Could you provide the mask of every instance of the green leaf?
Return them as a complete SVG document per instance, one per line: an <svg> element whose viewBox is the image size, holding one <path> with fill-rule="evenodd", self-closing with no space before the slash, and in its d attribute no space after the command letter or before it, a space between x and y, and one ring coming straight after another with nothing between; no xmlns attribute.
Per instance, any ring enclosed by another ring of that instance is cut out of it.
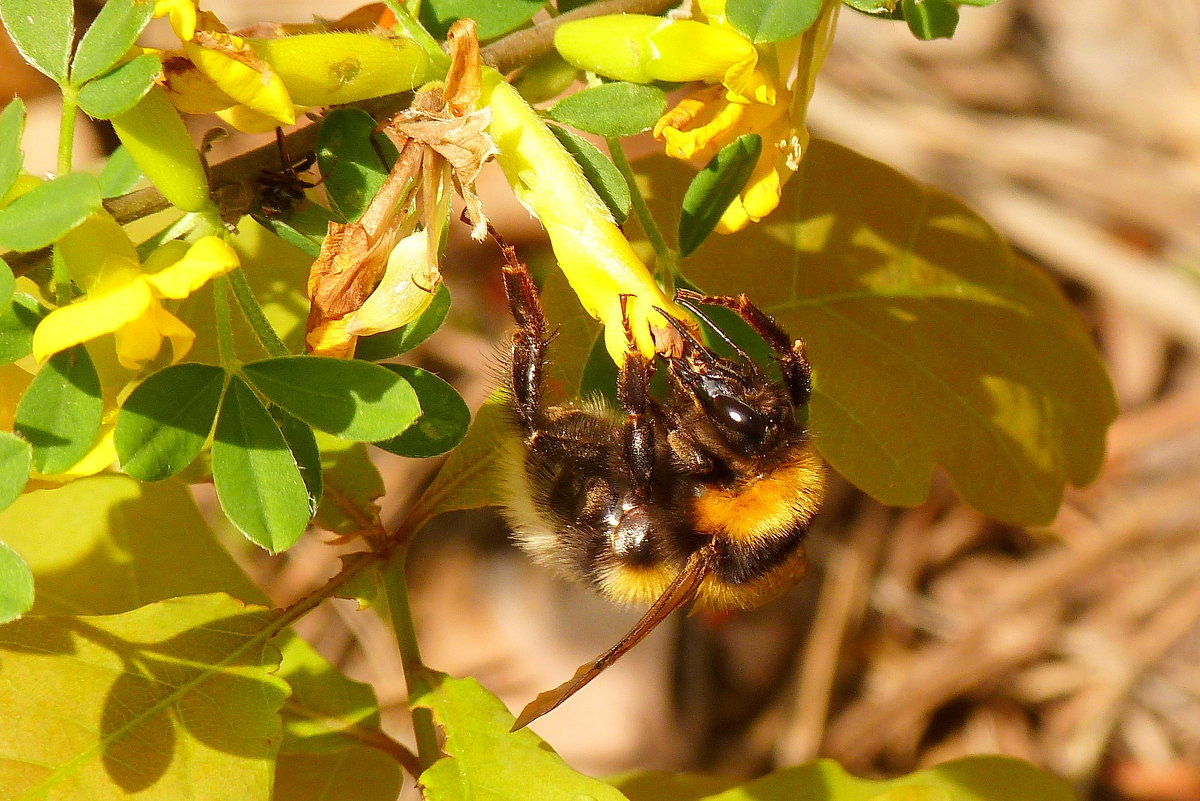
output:
<svg viewBox="0 0 1200 801"><path fill-rule="evenodd" d="M526 22L544 6L544 0L506 0L500 3L493 0L425 0L420 6L419 21L435 37L443 40L451 24L458 19L467 18L477 21L479 39L488 40L513 30Z"/></svg>
<svg viewBox="0 0 1200 801"><path fill-rule="evenodd" d="M664 113L667 103L665 94L658 87L625 82L611 82L580 91L558 102L547 111L546 115L551 119L586 132L602 136L631 136L650 129Z"/></svg>
<svg viewBox="0 0 1200 801"><path fill-rule="evenodd" d="M99 377L91 358L84 347L80 345L53 355L39 371L17 407L13 429L32 445L34 466L40 473L53 474L67 470L82 458L95 443L101 423L103 407Z"/></svg>
<svg viewBox="0 0 1200 801"><path fill-rule="evenodd" d="M9 36L25 60L60 85L67 84L67 66L74 34L74 5L72 0L0 0L0 15Z"/></svg>
<svg viewBox="0 0 1200 801"><path fill-rule="evenodd" d="M361 338L357 342L355 358L372 362L392 358L413 349L430 337L444 323L451 304L451 297L445 284L440 284L430 304L417 319L398 329Z"/></svg>
<svg viewBox="0 0 1200 801"><path fill-rule="evenodd" d="M377 123L366 111L354 108L340 108L331 110L322 122L318 135L316 150L324 187L334 209L347 221L357 220L384 182L397 156L396 147L385 137L376 133ZM381 161L381 152L387 161Z"/></svg>
<svg viewBox="0 0 1200 801"><path fill-rule="evenodd" d="M150 19L154 9L154 3L149 0L107 0L80 41L71 64L70 80L77 87L110 69L132 46Z"/></svg>
<svg viewBox="0 0 1200 801"><path fill-rule="evenodd" d="M844 3L855 9L864 13L876 16L891 17L900 0L843 0Z"/></svg>
<svg viewBox="0 0 1200 801"><path fill-rule="evenodd" d="M22 616L32 607L34 600L34 580L29 568L17 553L4 543L0 541L0 624L7 623Z"/></svg>
<svg viewBox="0 0 1200 801"><path fill-rule="evenodd" d="M631 197L629 188L624 177L608 157L588 141L568 130L557 126L550 126L550 130L581 167L585 176L609 209L618 224L622 224L628 216L631 206Z"/></svg>
<svg viewBox="0 0 1200 801"><path fill-rule="evenodd" d="M213 477L218 498L227 517L249 539L272 553L287 549L296 542L306 529L310 516L307 490L297 464L279 428L263 405L240 377L231 376L218 417L212 452Z"/></svg>
<svg viewBox="0 0 1200 801"><path fill-rule="evenodd" d="M176 474L192 462L199 453L213 426L220 402L226 374L221 368L202 364L186 363L168 367L150 376L133 390L122 406L117 418L114 441L122 469L134 477L148 481L157 481Z"/></svg>
<svg viewBox="0 0 1200 801"><path fill-rule="evenodd" d="M737 786L739 782L735 779L725 776L655 771L643 771L608 779L609 781L631 801L697 801Z"/></svg>
<svg viewBox="0 0 1200 801"><path fill-rule="evenodd" d="M244 373L259 391L273 402L314 427L349 440L371 442L395 436L413 424L421 410L415 392L398 376L381 366L362 361L308 356L288 356L249 363L243 367Z"/></svg>
<svg viewBox="0 0 1200 801"><path fill-rule="evenodd" d="M394 801L400 792L401 776L400 766L393 756L380 750L381 746L397 746L380 729L378 704L371 686L347 679L299 637L290 636L281 644L282 660L278 674L291 687L291 695L282 707L284 736L275 772L274 798L280 801Z"/></svg>
<svg viewBox="0 0 1200 801"><path fill-rule="evenodd" d="M409 704L429 708L445 732L444 757L420 775L420 782L428 801L448 801L452 799L486 798L490 801L526 801L535 787L538 801L578 801L585 798L595 801L624 801L624 796L608 784L574 771L545 742L529 729L510 732L514 719L503 704L472 679L454 679L439 675L431 677L432 689L416 692Z"/></svg>
<svg viewBox="0 0 1200 801"><path fill-rule="evenodd" d="M833 760L825 759L781 770L738 787L704 796L679 796L680 801L689 798L706 801L790 801L801 798L812 798L824 801L1010 801L1014 799L1036 799L1040 801L1079 801L1067 782L1017 759L998 756L972 756L890 780L867 780L851 776ZM641 801L655 796L630 794L631 801Z"/></svg>
<svg viewBox="0 0 1200 801"><path fill-rule="evenodd" d="M955 5L948 0L901 0L901 6L905 20L910 30L918 39L927 40L952 37L959 20L959 13Z"/></svg>
<svg viewBox="0 0 1200 801"><path fill-rule="evenodd" d="M679 228L679 238L682 255L690 255L713 231L730 204L745 187L761 152L762 140L757 134L746 134L721 149L705 167L693 179L683 198Z"/></svg>
<svg viewBox="0 0 1200 801"><path fill-rule="evenodd" d="M83 85L78 94L78 101L81 109L90 116L97 119L110 119L131 110L146 94L153 85L161 70L161 64L158 58L151 54L144 54Z"/></svg>
<svg viewBox="0 0 1200 801"><path fill-rule="evenodd" d="M130 192L143 177L139 168L127 149L122 144L110 155L100 173L98 178L102 194L105 199L119 196Z"/></svg>
<svg viewBox="0 0 1200 801"><path fill-rule="evenodd" d="M312 428L272 403L268 410L278 426L298 467L308 495L310 516L316 512L323 492L323 480L321 464L321 456Z"/></svg>
<svg viewBox="0 0 1200 801"><path fill-rule="evenodd" d="M39 185L17 198L10 204L0 210L0 248L24 252L36 250L52 243L74 228L99 208L101 203L101 193L96 177L85 173L71 173Z"/></svg>
<svg viewBox="0 0 1200 801"><path fill-rule="evenodd" d="M20 145L25 123L25 106L19 97L11 100L0 114L0 198L6 197L21 171L23 164L24 155Z"/></svg>
<svg viewBox="0 0 1200 801"><path fill-rule="evenodd" d="M278 217L267 217L257 213L253 215L255 221L273 233L280 239L314 259L319 256L321 246L328 229L328 223L332 221L343 222L337 215L319 204L310 202L300 205L284 218Z"/></svg>
<svg viewBox="0 0 1200 801"><path fill-rule="evenodd" d="M381 525L379 499L384 496L386 489L378 468L370 458L366 444L349 442L324 434L318 434L325 489L314 522L322 528L340 534L350 534L379 529Z"/></svg>
<svg viewBox="0 0 1200 801"><path fill-rule="evenodd" d="M266 598L246 576L211 532L186 486L174 480L150 484L119 474L97 474L51 488L28 491L0 514L0 527L6 542L24 558L36 577L38 592L34 614L109 614L128 611L149 602L185 595L222 591L248 602L268 603Z"/></svg>
<svg viewBox="0 0 1200 801"><path fill-rule="evenodd" d="M32 468L32 452L29 443L12 433L0 430L0 510L6 508L18 498L26 485Z"/></svg>
<svg viewBox="0 0 1200 801"><path fill-rule="evenodd" d="M0 776L0 798L228 798L266 798L282 733L279 711L287 695L287 685L274 675L279 652L266 641L275 613L261 607L250 607L221 593L168 599L114 616L27 617L0 628L0 704L7 712L7 723L0 732L0 751L10 765L23 766Z"/></svg>
<svg viewBox="0 0 1200 801"><path fill-rule="evenodd" d="M412 520L423 521L448 511L477 508L501 503L504 499L501 479L507 466L504 459L505 441L515 436L515 428L511 420L511 413L501 391L497 391L477 412L460 445L452 451L440 470L409 513Z"/></svg>
<svg viewBox="0 0 1200 801"><path fill-rule="evenodd" d="M8 364L31 354L32 350L31 346L34 329L47 312L34 297L24 293L15 293L8 302L0 307L0 364Z"/></svg>
<svg viewBox="0 0 1200 801"><path fill-rule="evenodd" d="M780 207L771 217L737 235L710 237L686 264L687 275L707 292L728 295L747 292L792 335L806 340L816 383L809 418L818 450L839 473L886 505L916 505L926 499L935 466L943 467L963 499L989 516L1012 523L1044 523L1056 513L1066 480L1079 486L1095 478L1103 458L1105 431L1117 412L1112 388L1091 340L1062 294L1041 272L1015 257L989 225L959 202L871 160L830 143L814 140L799 174L785 188ZM678 197L688 178L686 169L658 157L638 163L650 175L650 196L663 205Z"/></svg>
<svg viewBox="0 0 1200 801"><path fill-rule="evenodd" d="M0 309L6 309L7 305L12 302L15 286L15 278L7 263L2 259L0 259Z"/></svg>
<svg viewBox="0 0 1200 801"><path fill-rule="evenodd" d="M728 0L724 11L730 24L757 44L780 41L798 36L812 26L820 12L823 0Z"/></svg>
<svg viewBox="0 0 1200 801"><path fill-rule="evenodd" d="M470 412L465 402L454 388L436 375L418 368L402 365L387 364L383 366L400 376L414 389L420 402L422 413L411 427L396 437L374 443L377 447L398 455L419 458L435 456L447 452L461 441L471 421Z"/></svg>

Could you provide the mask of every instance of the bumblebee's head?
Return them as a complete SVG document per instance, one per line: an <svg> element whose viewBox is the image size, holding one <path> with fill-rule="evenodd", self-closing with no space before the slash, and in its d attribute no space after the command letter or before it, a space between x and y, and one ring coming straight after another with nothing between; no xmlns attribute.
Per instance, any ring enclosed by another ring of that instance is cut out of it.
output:
<svg viewBox="0 0 1200 801"><path fill-rule="evenodd" d="M786 387L780 382L771 380L751 360L735 361L719 356L693 340L689 342L682 357L667 359L672 394L677 402L686 398L694 408L693 414L684 415L695 428L693 432L697 439L709 445L709 451L719 452L727 450L744 457L759 456L792 439L797 430L794 407Z"/></svg>

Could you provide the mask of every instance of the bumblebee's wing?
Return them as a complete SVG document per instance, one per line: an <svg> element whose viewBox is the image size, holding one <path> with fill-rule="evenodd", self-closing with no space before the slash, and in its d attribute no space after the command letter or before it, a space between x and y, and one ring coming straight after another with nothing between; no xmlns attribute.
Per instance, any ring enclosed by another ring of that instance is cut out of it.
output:
<svg viewBox="0 0 1200 801"><path fill-rule="evenodd" d="M636 645L674 611L690 601L696 596L701 584L711 571L714 554L711 546L705 546L691 555L681 571L663 593L620 641L594 661L583 664L570 679L557 687L541 693L523 709L511 730L515 732L558 707Z"/></svg>

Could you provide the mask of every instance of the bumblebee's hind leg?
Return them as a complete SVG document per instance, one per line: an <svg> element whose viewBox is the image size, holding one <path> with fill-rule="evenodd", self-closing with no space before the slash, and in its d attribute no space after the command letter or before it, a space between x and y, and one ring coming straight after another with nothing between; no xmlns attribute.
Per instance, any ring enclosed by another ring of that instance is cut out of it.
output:
<svg viewBox="0 0 1200 801"><path fill-rule="evenodd" d="M687 289L678 289L674 300L687 308L694 309L696 304L722 307L737 313L767 344L776 355L793 402L798 407L807 403L811 395L811 372L803 340L792 340L771 316L762 311L743 293L736 297L704 295Z"/></svg>
<svg viewBox="0 0 1200 801"><path fill-rule="evenodd" d="M512 405L527 442L546 426L543 402L543 376L547 347L552 336L539 299L537 288L529 271L517 258L511 246L501 243L505 259L503 270L504 285L511 312L517 325L511 344L509 366L509 388L512 394Z"/></svg>

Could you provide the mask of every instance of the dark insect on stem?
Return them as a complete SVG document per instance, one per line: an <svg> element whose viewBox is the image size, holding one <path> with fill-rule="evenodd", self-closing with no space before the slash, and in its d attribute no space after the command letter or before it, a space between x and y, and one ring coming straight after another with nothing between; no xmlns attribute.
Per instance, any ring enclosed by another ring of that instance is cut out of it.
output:
<svg viewBox="0 0 1200 801"><path fill-rule="evenodd" d="M289 155L282 129L277 127L275 130L281 165L281 170L265 169L261 171L256 181L259 208L263 216L271 219L289 215L299 203L305 199L305 190L319 185L320 181L313 182L305 180L301 175L311 169L316 163L317 158L315 152L310 152L295 160Z"/></svg>

